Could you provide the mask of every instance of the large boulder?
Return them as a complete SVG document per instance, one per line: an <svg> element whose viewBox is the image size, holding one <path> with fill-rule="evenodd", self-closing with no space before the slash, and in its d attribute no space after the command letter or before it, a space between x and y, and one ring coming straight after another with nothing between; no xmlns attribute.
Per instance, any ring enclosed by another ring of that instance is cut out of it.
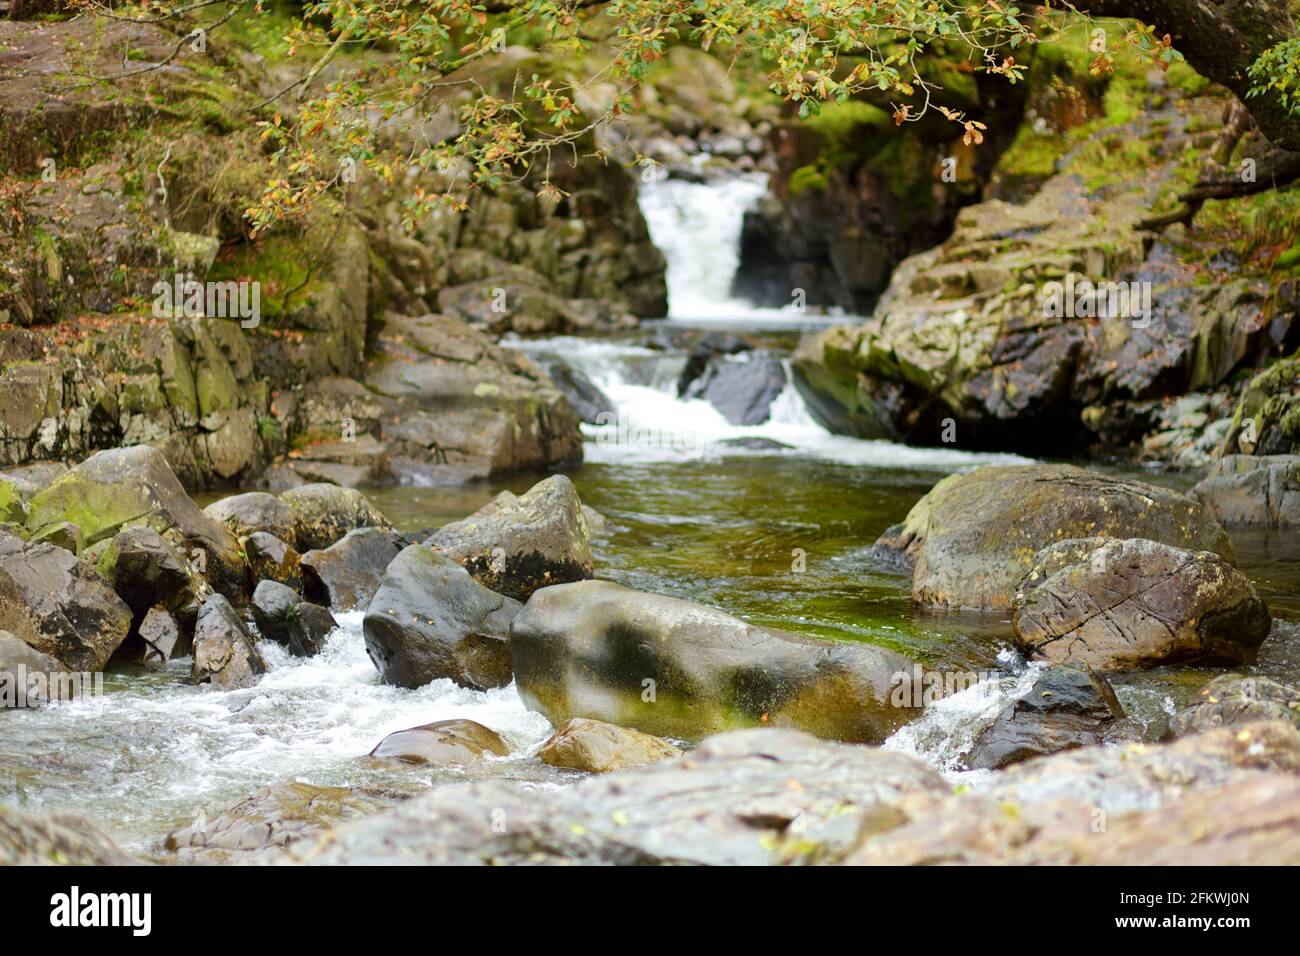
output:
<svg viewBox="0 0 1300 956"><path fill-rule="evenodd" d="M192 618L197 609L197 598L204 590L203 585L194 579L189 564L170 542L152 528L141 525L124 529L107 542L95 555L95 567L131 609L138 621L151 607L160 606Z"/></svg>
<svg viewBox="0 0 1300 956"><path fill-rule="evenodd" d="M96 452L30 499L27 527L34 533L64 520L78 525L89 544L111 537L126 527L147 525L174 544L195 570L200 570L215 589L239 604L247 598L245 571L237 539L221 524L202 512L186 493L162 454L146 444Z"/></svg>
<svg viewBox="0 0 1300 956"><path fill-rule="evenodd" d="M1092 537L1141 537L1180 548L1217 553L1231 564L1236 558L1228 535L1197 501L1160 486L1101 475L1071 466L1050 465L987 466L943 479L913 507L902 524L891 527L875 544L876 553L913 567L912 598L923 606L1008 611L1019 581L1029 572L1039 550L1061 539Z"/></svg>
<svg viewBox="0 0 1300 956"><path fill-rule="evenodd" d="M494 731L472 720L454 719L439 721L389 734L370 753L370 757L395 760L413 764L460 765L481 761L489 755L507 756L511 749Z"/></svg>
<svg viewBox="0 0 1300 956"><path fill-rule="evenodd" d="M328 548L310 551L301 556L301 572L305 597L315 603L326 604L340 611L366 608L378 587L386 568L407 543L399 532L371 527L354 529Z"/></svg>
<svg viewBox="0 0 1300 956"><path fill-rule="evenodd" d="M585 718L572 718L552 734L536 754L542 762L555 767L593 773L606 773L654 763L682 755L681 751L667 740L632 729Z"/></svg>
<svg viewBox="0 0 1300 956"><path fill-rule="evenodd" d="M1237 727L1260 721L1284 721L1300 729L1300 689L1260 676L1245 677L1239 674L1223 674L1214 678L1200 691L1195 699L1170 719L1169 735L1178 738L1222 727Z"/></svg>
<svg viewBox="0 0 1300 956"><path fill-rule="evenodd" d="M425 543L465 567L484 587L519 600L527 600L538 588L590 578L594 574L588 525L576 490L568 477L557 475L547 478L505 506L493 503L468 518L443 526Z"/></svg>
<svg viewBox="0 0 1300 956"><path fill-rule="evenodd" d="M521 607L518 602L480 586L462 567L424 546L415 544L404 549L389 565L364 618L363 629L367 651L385 683L415 688L440 678L449 678L462 686L481 689L506 685L511 680L511 654L508 642L510 623Z"/></svg>
<svg viewBox="0 0 1300 956"><path fill-rule="evenodd" d="M0 622L12 634L39 653L56 659L72 671L97 672L103 667L126 638L132 622L132 612L90 564L69 551L47 543L30 545L13 535L0 535Z"/></svg>
<svg viewBox="0 0 1300 956"><path fill-rule="evenodd" d="M206 600L198 612L194 636L192 674L196 683L207 683L225 690L235 689L255 685L267 668L252 636L230 603L219 593Z"/></svg>
<svg viewBox="0 0 1300 956"><path fill-rule="evenodd" d="M710 403L733 425L747 426L761 424L769 419L772 402L781 394L787 383L785 367L779 359L764 352L755 352L738 360L715 358L708 365L704 372L687 387L684 394L688 398L700 398Z"/></svg>
<svg viewBox="0 0 1300 956"><path fill-rule="evenodd" d="M62 697L62 689L66 686L70 694L75 695L76 682L63 680L69 671L61 662L29 645L6 630L0 630L0 708L8 708L37 706L56 696Z"/></svg>
<svg viewBox="0 0 1300 956"><path fill-rule="evenodd" d="M289 489L281 494L280 500L289 507L293 532L292 537L283 539L295 545L300 552L328 548L353 530L368 527L391 529L392 523L371 504L365 496L356 490L331 484L317 483Z"/></svg>
<svg viewBox="0 0 1300 956"><path fill-rule="evenodd" d="M295 537L292 515L289 505L268 492L249 492L223 498L207 506L203 513L221 523L238 538L243 538L257 532L265 532L286 541Z"/></svg>
<svg viewBox="0 0 1300 956"><path fill-rule="evenodd" d="M668 737L694 740L723 729L764 724L803 729L826 738L879 743L916 713L913 706L895 706L890 697L898 673L912 673L913 662L894 652L864 644L826 642L749 624L720 610L675 598L639 592L603 581L586 581L546 588L534 594L511 626L510 649L519 692L526 705L557 725L573 717L590 717Z"/></svg>
<svg viewBox="0 0 1300 956"><path fill-rule="evenodd" d="M1300 527L1300 454L1262 456L1226 455L1211 465L1204 479L1188 493L1203 504L1208 512L1224 525L1281 529Z"/></svg>
<svg viewBox="0 0 1300 956"><path fill-rule="evenodd" d="M1064 540L1041 550L1014 598L1013 624L1018 642L1033 657L1058 663L1072 662L1108 671L1186 662L1233 663L1251 661L1272 627L1268 609L1246 577L1214 553L1188 551L1145 539L1091 539Z"/></svg>
<svg viewBox="0 0 1300 956"><path fill-rule="evenodd" d="M1128 719L1113 689L1103 675L1086 668L1062 665L1049 667L1009 703L999 710L992 722L975 733L964 762L970 769L998 769L1024 760L1085 746L1098 745L1138 734L1138 728Z"/></svg>

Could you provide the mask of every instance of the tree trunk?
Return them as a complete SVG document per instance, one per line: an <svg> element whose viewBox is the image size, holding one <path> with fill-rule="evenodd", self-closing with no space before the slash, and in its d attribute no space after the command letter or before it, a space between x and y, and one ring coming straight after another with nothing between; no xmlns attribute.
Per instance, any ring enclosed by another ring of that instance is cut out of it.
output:
<svg viewBox="0 0 1300 956"><path fill-rule="evenodd" d="M1241 99L1263 134L1277 147L1300 152L1300 117L1293 114L1273 92L1247 98L1249 90L1254 84L1246 71L1260 54L1283 40L1296 35L1296 26L1288 11L1286 0L1079 0L1078 8L1095 15L1136 18L1155 28L1156 36L1171 35L1174 45L1198 73L1228 88Z"/></svg>

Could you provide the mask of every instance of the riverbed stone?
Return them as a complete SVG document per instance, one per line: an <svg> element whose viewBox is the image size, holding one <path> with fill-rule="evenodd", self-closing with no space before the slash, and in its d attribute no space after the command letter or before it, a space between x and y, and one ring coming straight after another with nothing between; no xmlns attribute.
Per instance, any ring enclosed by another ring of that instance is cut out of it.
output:
<svg viewBox="0 0 1300 956"><path fill-rule="evenodd" d="M876 554L912 568L912 598L919 606L1009 611L1016 589L1043 548L1059 540L1088 537L1145 538L1179 548L1216 553L1231 565L1236 556L1227 534L1198 501L1165 488L1137 481L1106 476L1072 466L1050 465L985 466L943 479L913 507L902 524L889 528L875 544Z"/></svg>
<svg viewBox="0 0 1300 956"><path fill-rule="evenodd" d="M586 718L572 718L564 723L540 748L537 757L550 766L593 773L606 773L645 765L680 756L682 751L666 740L633 729Z"/></svg>
<svg viewBox="0 0 1300 956"><path fill-rule="evenodd" d="M1210 466L1205 478L1189 492L1223 525L1231 527L1254 527L1270 529L1300 528L1300 455L1278 455L1256 456L1235 454L1224 456Z"/></svg>
<svg viewBox="0 0 1300 956"><path fill-rule="evenodd" d="M1112 687L1102 674L1084 667L1058 665L1044 669L1024 692L1000 710L994 720L976 733L963 763L971 769L999 769L1031 758L1085 746L1097 745L1118 739L1123 734L1140 736L1140 729L1126 715Z"/></svg>
<svg viewBox="0 0 1300 956"><path fill-rule="evenodd" d="M390 563L364 618L363 629L367 651L385 683L414 689L440 678L449 678L459 685L481 690L506 685L511 680L510 623L521 607L518 602L479 585L462 566L422 545L409 545Z"/></svg>
<svg viewBox="0 0 1300 956"><path fill-rule="evenodd" d="M0 866L40 866L63 865L102 866L130 866L137 862L122 850L105 834L84 818L70 814L56 814L38 817L0 802Z"/></svg>
<svg viewBox="0 0 1300 956"><path fill-rule="evenodd" d="M1107 671L1174 663L1236 663L1252 661L1272 626L1268 609L1246 577L1214 553L1177 548L1145 539L1090 539L1063 540L1040 551L1014 598L1013 626L1019 643L1031 657L1059 663L1072 661Z"/></svg>
<svg viewBox="0 0 1300 956"><path fill-rule="evenodd" d="M360 491L331 484L316 483L289 489L280 495L280 500L289 507L293 526L293 538L288 540L302 553L329 547L344 537L348 532L359 528L372 527L388 530L394 526Z"/></svg>
<svg viewBox="0 0 1300 956"><path fill-rule="evenodd" d="M329 609L304 600L291 588L269 580L262 580L255 589L250 606L254 620L260 633L265 637L289 648L295 656L312 656L320 650L327 635L339 625Z"/></svg>
<svg viewBox="0 0 1300 956"><path fill-rule="evenodd" d="M589 530L576 489L566 476L554 475L542 481L503 507L493 503L468 518L444 526L427 539L426 544L465 567L476 580L491 590L522 601L542 587L591 578L593 570Z"/></svg>
<svg viewBox="0 0 1300 956"><path fill-rule="evenodd" d="M176 611L188 607L188 615L192 619L197 607L196 601L203 588L193 577L188 563L175 547L154 529L144 525L124 529L107 542L96 558L96 568L131 609L138 619L155 605Z"/></svg>
<svg viewBox="0 0 1300 956"><path fill-rule="evenodd" d="M250 573L254 582L271 580L298 590L302 589L301 556L298 551L279 538L267 532L258 531L248 535L243 544Z"/></svg>
<svg viewBox="0 0 1300 956"><path fill-rule="evenodd" d="M603 581L585 581L545 588L535 593L511 625L510 649L518 690L526 705L557 725L573 717L588 717L675 739L696 740L725 729L757 725L798 728L829 738L877 744L918 712L912 706L895 706L890 696L897 674L912 672L914 663L896 652L860 643L827 642L750 624L717 609L670 597L641 592Z"/></svg>
<svg viewBox="0 0 1300 956"><path fill-rule="evenodd" d="M140 643L139 662L150 669L160 669L174 657L181 656L191 648L192 641L183 631L175 617L165 608L159 606L148 609L138 628L137 635Z"/></svg>
<svg viewBox="0 0 1300 956"><path fill-rule="evenodd" d="M192 673L195 683L210 684L225 691L254 685L267 670L266 663L257 649L253 638L233 607L223 595L214 594L205 601L198 613L194 637Z"/></svg>
<svg viewBox="0 0 1300 956"><path fill-rule="evenodd" d="M160 451L145 444L96 452L32 497L27 527L35 534L62 520L79 524L88 545L113 536L127 527L146 525L170 541L185 556L193 560L201 552L202 573L215 589L238 604L247 599L245 571L237 540L224 526L202 512L186 493Z"/></svg>
<svg viewBox="0 0 1300 956"><path fill-rule="evenodd" d="M8 631L41 654L55 658L72 671L99 672L126 638L132 621L132 612L89 563L71 552L48 543L29 544L12 535L0 537L0 622Z"/></svg>
<svg viewBox="0 0 1300 956"><path fill-rule="evenodd" d="M1178 738L1220 727L1234 727L1260 721L1284 721L1300 729L1300 689L1262 676L1244 676L1240 674L1223 674L1215 677L1199 692L1195 699L1170 719L1169 736Z"/></svg>
<svg viewBox="0 0 1300 956"><path fill-rule="evenodd" d="M309 600L342 611L366 608L378 587L385 570L406 544L404 537L395 530L367 527L352 530L328 548L310 551L301 556L301 568L304 596Z"/></svg>
<svg viewBox="0 0 1300 956"><path fill-rule="evenodd" d="M290 506L274 495L266 492L248 492L223 498L207 506L203 512L221 523L238 538L243 538L258 532L265 532L283 540L291 540L296 536Z"/></svg>
<svg viewBox="0 0 1300 956"><path fill-rule="evenodd" d="M481 761L489 755L507 756L511 749L498 734L482 724L466 719L454 719L435 722L388 734L368 755L374 758L396 760L411 764L460 765Z"/></svg>

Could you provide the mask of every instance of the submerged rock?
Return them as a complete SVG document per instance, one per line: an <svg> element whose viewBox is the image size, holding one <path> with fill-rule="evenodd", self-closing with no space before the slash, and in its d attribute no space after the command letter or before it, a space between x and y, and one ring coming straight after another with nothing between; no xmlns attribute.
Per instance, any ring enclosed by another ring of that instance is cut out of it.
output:
<svg viewBox="0 0 1300 956"><path fill-rule="evenodd" d="M1185 662L1234 663L1252 660L1272 627L1268 609L1246 577L1214 553L1188 551L1149 540L1088 538L1062 541L1040 551L1015 596L1013 620L1017 640L1031 656L1055 662L1076 662L1107 671Z"/></svg>
<svg viewBox="0 0 1300 956"><path fill-rule="evenodd" d="M129 866L138 863L115 845L113 841L87 820L71 814L55 814L48 816L34 816L0 802L0 866L78 865L83 866Z"/></svg>
<svg viewBox="0 0 1300 956"><path fill-rule="evenodd" d="M100 672L127 636L132 622L132 612L89 563L66 550L47 543L28 544L13 535L0 535L0 625L40 654L55 658L72 671Z"/></svg>
<svg viewBox="0 0 1300 956"><path fill-rule="evenodd" d="M1097 745L1117 739L1123 734L1135 735L1139 730L1126 720L1124 711L1108 681L1101 675L1086 668L1071 666L1054 666L1046 669L1027 690L999 712L994 722L977 733L964 763L972 769L998 769L1024 760L1085 746Z"/></svg>
<svg viewBox="0 0 1300 956"><path fill-rule="evenodd" d="M210 819L201 816L189 826L169 833L163 843L164 848L184 859L204 863L268 862L276 859L283 848L375 811L383 805L383 801L347 788L317 786L298 781L286 781L265 787L228 810Z"/></svg>
<svg viewBox="0 0 1300 956"><path fill-rule="evenodd" d="M1300 689L1263 677L1246 677L1239 674L1224 674L1213 678L1199 693L1196 699L1170 719L1169 736L1177 738L1221 727L1234 727L1260 721L1285 721L1300 730Z"/></svg>
<svg viewBox="0 0 1300 956"><path fill-rule="evenodd" d="M1300 528L1300 455L1272 455L1266 456L1226 455L1212 464L1204 479L1191 489L1190 496L1198 500L1222 525L1270 528Z"/></svg>
<svg viewBox="0 0 1300 956"><path fill-rule="evenodd" d="M482 587L461 566L420 544L406 547L389 565L363 620L366 649L385 683L414 689L440 678L449 678L460 685L480 690L504 685L511 680L510 650L508 640L510 623L520 608L518 602Z"/></svg>
<svg viewBox="0 0 1300 956"><path fill-rule="evenodd" d="M374 595L389 564L406 545L404 537L397 531L368 527L353 530L328 548L310 551L301 556L301 570L305 597L315 603L326 604L338 611L364 609Z"/></svg>
<svg viewBox="0 0 1300 956"><path fill-rule="evenodd" d="M224 690L253 686L268 669L251 635L229 602L222 595L216 594L209 598L199 610L194 635L192 674L196 684L211 684Z"/></svg>
<svg viewBox="0 0 1300 956"><path fill-rule="evenodd" d="M87 545L111 537L123 529L144 524L174 544L186 559L201 567L200 571L216 590L239 604L247 597L244 565L236 538L221 524L202 512L186 493L161 453L148 445L139 445L97 452L32 497L27 527L34 533L60 521L73 521L85 533Z"/></svg>
<svg viewBox="0 0 1300 956"><path fill-rule="evenodd" d="M389 734L368 755L375 758L397 760L411 764L458 765L480 761L488 755L507 756L510 752L508 745L494 731L472 720L455 719L439 721Z"/></svg>
<svg viewBox="0 0 1300 956"><path fill-rule="evenodd" d="M280 500L289 507L293 529L293 538L288 540L302 553L330 547L352 530L369 527L390 530L393 524L358 491L331 484L316 483L289 489L281 494Z"/></svg>
<svg viewBox="0 0 1300 956"><path fill-rule="evenodd" d="M725 729L762 724L803 729L827 738L879 743L916 713L915 708L893 705L890 695L897 673L912 673L913 662L891 651L864 644L827 642L751 625L720 610L669 597L640 592L602 581L585 581L542 589L533 596L511 625L510 650L519 693L526 705L557 725L573 717L589 717L673 738L696 739Z"/></svg>
<svg viewBox="0 0 1300 956"><path fill-rule="evenodd" d="M681 751L666 740L629 728L586 718L573 718L564 723L540 748L537 755L543 762L551 766L593 773L606 773L654 763L682 755Z"/></svg>
<svg viewBox="0 0 1300 956"><path fill-rule="evenodd" d="M518 600L525 600L541 587L591 578L593 569L588 527L576 489L568 478L557 474L538 483L516 499L502 506L492 503L464 520L448 524L433 534L425 543L465 567L485 587Z"/></svg>
<svg viewBox="0 0 1300 956"><path fill-rule="evenodd" d="M1214 552L1231 564L1236 557L1227 534L1198 502L1165 488L1136 481L1108 477L1070 466L1028 465L1020 466L987 466L943 479L912 508L904 522L887 530L874 546L877 553L913 567L912 600L924 606L1008 611L1017 587L1043 548L1062 539L1096 536L1114 538L1142 537L1178 548Z"/></svg>

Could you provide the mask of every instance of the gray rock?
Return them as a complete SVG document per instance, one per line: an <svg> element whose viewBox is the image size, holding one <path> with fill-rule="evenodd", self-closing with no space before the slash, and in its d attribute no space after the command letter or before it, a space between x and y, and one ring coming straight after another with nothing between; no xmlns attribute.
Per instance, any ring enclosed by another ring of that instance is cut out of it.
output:
<svg viewBox="0 0 1300 956"><path fill-rule="evenodd" d="M591 578L593 571L589 531L576 490L569 478L557 474L537 484L504 508L492 504L463 520L445 525L424 542L466 568L484 587L523 601L541 587Z"/></svg>
<svg viewBox="0 0 1300 956"><path fill-rule="evenodd" d="M999 769L1024 760L1085 746L1097 745L1118 739L1122 734L1137 735L1139 730L1126 718L1122 707L1108 681L1099 673L1080 667L1062 665L1047 668L1024 693L1000 711L991 724L981 729L975 736L964 764L973 769Z"/></svg>
<svg viewBox="0 0 1300 956"><path fill-rule="evenodd" d="M732 727L764 724L802 729L827 738L879 743L916 713L915 707L895 706L890 697L896 674L913 672L913 662L894 652L864 644L820 641L769 628L755 627L720 610L674 598L640 592L602 581L585 581L542 589L533 596L511 625L510 649L518 690L526 705L557 725L573 717L590 717L668 737L692 740Z"/></svg>
<svg viewBox="0 0 1300 956"><path fill-rule="evenodd" d="M391 529L393 525L359 491L330 484L316 483L289 489L281 494L280 501L289 506L293 527L293 537L284 539L293 543L300 552L328 548L352 530L367 527Z"/></svg>
<svg viewBox="0 0 1300 956"><path fill-rule="evenodd" d="M1215 553L1188 551L1144 539L1111 540L1097 538L1061 541L1040 551L1014 598L1013 624L1018 642L1033 657L1054 662L1075 662L1107 671L1179 662L1234 663L1252 660L1272 627L1268 609L1245 577Z"/></svg>
<svg viewBox="0 0 1300 956"><path fill-rule="evenodd" d="M249 570L254 581L271 580L297 590L303 588L300 553L280 539L266 532L253 532L243 542Z"/></svg>
<svg viewBox="0 0 1300 956"><path fill-rule="evenodd" d="M305 601L289 587L269 580L262 580L255 589L251 603L251 611L259 632L266 638L288 647L295 656L311 656L319 651L327 634L337 626L337 622L327 608Z"/></svg>
<svg viewBox="0 0 1300 956"><path fill-rule="evenodd" d="M293 539L295 532L290 507L274 495L264 492L249 492L223 498L203 509L205 514L222 523L236 538L243 538L258 532L263 532L284 540Z"/></svg>
<svg viewBox="0 0 1300 956"><path fill-rule="evenodd" d="M748 357L746 361L713 360L706 371L686 391L687 398L701 398L709 402L733 425L757 425L769 420L771 404L782 392L787 382L786 370L780 360L765 353L758 352Z"/></svg>
<svg viewBox="0 0 1300 956"><path fill-rule="evenodd" d="M70 552L47 543L29 545L14 536L0 537L0 622L13 635L43 655L57 659L72 671L99 672L128 635L132 617L130 609L109 587L91 565Z"/></svg>
<svg viewBox="0 0 1300 956"><path fill-rule="evenodd" d="M63 865L104 866L128 866L136 863L95 826L83 818L68 814L55 814L47 817L35 816L0 803L0 866L40 866Z"/></svg>
<svg viewBox="0 0 1300 956"><path fill-rule="evenodd" d="M924 606L1010 611L1013 595L1041 549L1060 540L1096 536L1115 538L1142 537L1178 548L1215 552L1231 564L1236 557L1227 534L1198 502L1168 489L1136 481L1112 478L1066 465L1029 465L1021 466L987 466L943 479L912 508L904 522L887 530L874 546L877 554L913 566L912 600Z"/></svg>
<svg viewBox="0 0 1300 956"><path fill-rule="evenodd" d="M1269 528L1300 528L1300 455L1226 455L1211 465L1205 478L1188 493L1204 504L1208 512L1224 525Z"/></svg>
<svg viewBox="0 0 1300 956"><path fill-rule="evenodd" d="M1214 677L1199 693L1197 699L1173 716L1170 722L1169 735L1177 738L1222 727L1236 727L1259 721L1284 721L1300 729L1300 689L1263 677L1224 674Z"/></svg>
<svg viewBox="0 0 1300 956"><path fill-rule="evenodd" d="M152 528L142 525L124 529L105 544L96 557L96 568L139 619L152 607L159 606L177 612L186 607L191 621L203 586L192 577L189 564L170 542Z"/></svg>
<svg viewBox="0 0 1300 956"><path fill-rule="evenodd" d="M482 587L460 566L421 544L406 547L390 564L364 618L363 628L367 650L385 683L414 688L440 678L450 678L458 684L476 689L503 686L511 680L509 624L520 609L518 602Z"/></svg>
<svg viewBox="0 0 1300 956"><path fill-rule="evenodd" d="M192 672L195 682L201 684L208 683L225 690L253 686L266 671L266 664L247 629L229 602L219 593L208 598L199 610L195 629Z"/></svg>
<svg viewBox="0 0 1300 956"><path fill-rule="evenodd" d="M304 596L309 600L342 611L366 608L377 589L388 565L407 543L397 531L368 527L353 530L328 548L310 551L301 556L301 569Z"/></svg>
<svg viewBox="0 0 1300 956"><path fill-rule="evenodd" d="M139 660L144 666L151 668L160 668L174 657L184 655L191 647L191 641L183 633L180 626L174 616L162 607L154 607L147 611L138 629L138 637L142 645Z"/></svg>

